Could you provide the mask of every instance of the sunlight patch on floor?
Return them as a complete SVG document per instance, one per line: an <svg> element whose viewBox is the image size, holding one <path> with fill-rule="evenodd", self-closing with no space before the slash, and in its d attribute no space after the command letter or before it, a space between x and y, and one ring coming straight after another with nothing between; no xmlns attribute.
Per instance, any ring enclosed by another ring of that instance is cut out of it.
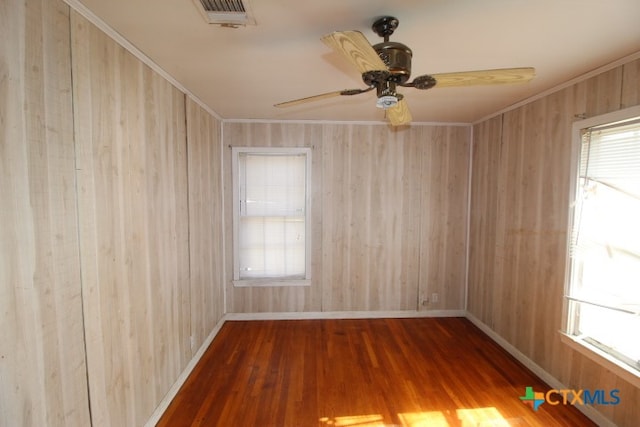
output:
<svg viewBox="0 0 640 427"><path fill-rule="evenodd" d="M398 425L385 423L383 415L377 414L331 417L325 417L318 419L322 424L327 426L342 427L388 427L392 426L403 427L451 427L445 415L442 411L423 412L399 413L398 418L401 424ZM500 414L496 407L488 407L486 408L462 409L456 410L457 421L454 425L462 427L510 427L512 424Z"/></svg>
<svg viewBox="0 0 640 427"><path fill-rule="evenodd" d="M509 427L510 425L495 407L487 407L489 408L458 409L456 412L461 422L461 427Z"/></svg>
<svg viewBox="0 0 640 427"><path fill-rule="evenodd" d="M447 421L445 415L440 411L433 411L429 412L402 413L398 414L402 427L449 427L450 425Z"/></svg>
<svg viewBox="0 0 640 427"><path fill-rule="evenodd" d="M343 427L380 427L385 426L383 416L379 414L371 414L369 415L341 416L337 417L326 417L320 418L320 422L328 426Z"/></svg>

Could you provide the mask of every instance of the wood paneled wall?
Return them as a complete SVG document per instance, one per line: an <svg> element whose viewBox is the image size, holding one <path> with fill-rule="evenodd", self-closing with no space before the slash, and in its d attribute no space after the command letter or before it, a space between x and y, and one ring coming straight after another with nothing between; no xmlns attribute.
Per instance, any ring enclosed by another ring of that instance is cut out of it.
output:
<svg viewBox="0 0 640 427"><path fill-rule="evenodd" d="M0 386L0 426L37 426L90 425L83 330L74 169L74 151L69 38L69 8L61 2L46 0L0 2Z"/></svg>
<svg viewBox="0 0 640 427"><path fill-rule="evenodd" d="M83 286L87 316L87 349L93 420L95 425L139 425L144 423L222 316L221 252L221 208L218 202L221 193L219 123L192 101L185 102L184 95L81 17L73 15L74 89L77 118L78 182L80 202L80 233L83 258Z"/></svg>
<svg viewBox="0 0 640 427"><path fill-rule="evenodd" d="M577 389L620 389L621 403L617 406L598 406L599 410L619 426L635 426L640 418L640 390L563 344L558 333L562 326L562 320L570 178L572 124L582 113L589 117L640 104L640 86L638 82L640 59L598 75L474 126L473 169L471 197L468 311L529 358L564 384Z"/></svg>
<svg viewBox="0 0 640 427"><path fill-rule="evenodd" d="M80 240L91 410L94 425L140 425L144 423L191 358L190 335L187 170L187 161L184 95L82 17L74 13L72 19L74 102L76 113L76 156L80 221Z"/></svg>
<svg viewBox="0 0 640 427"><path fill-rule="evenodd" d="M224 127L224 145L243 146L312 146L312 284L308 287L234 287L228 275L227 280L228 311L233 312L350 311L368 311L464 309L465 252L470 129L463 126L422 126L393 130L384 125L326 124L226 123ZM225 169L226 201L227 271L232 272L231 172ZM439 293L439 301L420 305L420 294L428 295ZM225 166L231 165L230 150L225 149Z"/></svg>
<svg viewBox="0 0 640 427"><path fill-rule="evenodd" d="M189 98L186 102L189 205L190 296L192 353L195 354L224 315L223 215L222 198L223 192L221 166L222 146L220 142L221 132L221 123L195 102Z"/></svg>
<svg viewBox="0 0 640 427"><path fill-rule="evenodd" d="M87 354L92 417L95 426L110 425L143 425L191 358L190 336L189 229L185 111L185 95L75 12L72 17L73 67L80 239Z"/></svg>
<svg viewBox="0 0 640 427"><path fill-rule="evenodd" d="M419 309L456 310L465 310L465 304L468 210L470 150L470 129L465 127L425 127L418 138L421 149L422 169L420 184L421 189L420 224L420 277L419 300L423 302ZM438 294L438 301L432 298L434 293ZM427 147L421 146L427 142Z"/></svg>
<svg viewBox="0 0 640 427"><path fill-rule="evenodd" d="M0 426L135 426L146 422L223 316L222 192L220 122L119 45L60 1L0 2L0 124L3 130L0 145L0 298Z"/></svg>

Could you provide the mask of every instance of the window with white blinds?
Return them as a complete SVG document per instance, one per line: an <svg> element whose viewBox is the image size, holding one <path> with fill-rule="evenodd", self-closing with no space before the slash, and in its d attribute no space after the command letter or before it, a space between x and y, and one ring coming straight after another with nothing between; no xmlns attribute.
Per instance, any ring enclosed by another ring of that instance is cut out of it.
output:
<svg viewBox="0 0 640 427"><path fill-rule="evenodd" d="M303 281L310 279L308 258L309 246L309 194L310 148L233 148L234 169L234 279L239 285L282 284L288 281Z"/></svg>
<svg viewBox="0 0 640 427"><path fill-rule="evenodd" d="M567 289L568 314L567 333L575 338L604 352L633 369L640 370L640 275L640 116L615 122L590 126L580 130L580 148L570 249L569 278Z"/></svg>

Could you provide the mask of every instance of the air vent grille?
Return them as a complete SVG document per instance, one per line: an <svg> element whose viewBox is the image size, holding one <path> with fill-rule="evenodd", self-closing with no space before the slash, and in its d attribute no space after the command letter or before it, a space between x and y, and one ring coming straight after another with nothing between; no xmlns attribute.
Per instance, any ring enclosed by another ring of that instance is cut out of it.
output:
<svg viewBox="0 0 640 427"><path fill-rule="evenodd" d="M205 11L210 12L246 12L244 5L242 1L230 0L200 0L201 3Z"/></svg>
<svg viewBox="0 0 640 427"><path fill-rule="evenodd" d="M194 0L194 3L208 23L212 24L216 24L229 27L235 27L249 25L256 25L248 0Z"/></svg>

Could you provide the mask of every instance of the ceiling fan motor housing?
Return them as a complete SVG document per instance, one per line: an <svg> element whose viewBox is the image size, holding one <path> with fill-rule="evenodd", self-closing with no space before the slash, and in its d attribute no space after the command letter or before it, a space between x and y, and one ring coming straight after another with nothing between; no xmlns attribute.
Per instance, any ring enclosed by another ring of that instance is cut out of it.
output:
<svg viewBox="0 0 640 427"><path fill-rule="evenodd" d="M373 47L387 67L391 74L390 79L391 80L398 84L404 84L410 78L411 70L412 51L404 44L396 42L384 41L373 46Z"/></svg>

